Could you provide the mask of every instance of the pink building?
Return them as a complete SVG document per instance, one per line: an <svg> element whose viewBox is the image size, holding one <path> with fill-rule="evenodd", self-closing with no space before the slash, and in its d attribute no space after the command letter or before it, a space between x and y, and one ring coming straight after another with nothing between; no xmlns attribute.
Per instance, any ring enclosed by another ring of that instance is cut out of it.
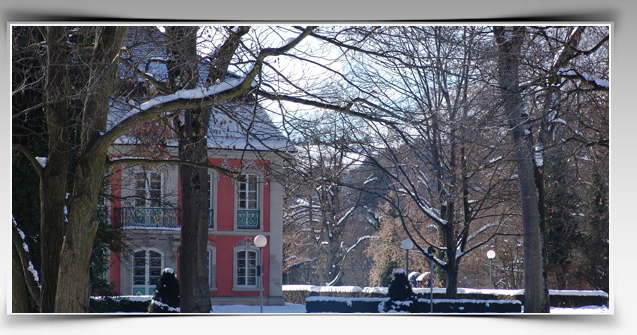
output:
<svg viewBox="0 0 637 335"><path fill-rule="evenodd" d="M276 179L276 169L281 166L281 154L289 149L287 140L277 130L266 111L249 95L238 100L227 102L212 109L208 140L208 160L212 164L237 173L232 177L210 168L208 172L208 287L213 304L258 304L260 287L257 275L258 249L252 241L256 235L266 235L268 243L263 252L264 274L263 280L264 304L283 304L282 291L282 207L283 187ZM122 251L111 255L112 264L107 274L111 281L116 283L116 291L122 295L151 295L156 281L163 268L173 268L179 274L189 270L179 268L181 213L180 178L177 165L161 164L120 164L112 170L110 181L110 196L103 203L111 223L124 229L126 236ZM115 159L150 157L157 159L176 159L178 155L176 143L169 129L157 121L150 121L122 137L111 146L110 155ZM166 71L162 56L165 52L151 41L162 37L158 32L151 32L151 38L143 34L145 30L131 29L129 54L123 56L147 73L151 72L155 80L164 80ZM129 79L124 83L131 92L126 98L113 101L108 125L113 126L139 109L139 105L153 98L151 85L141 77L136 82ZM133 70L123 68L122 78L134 78ZM228 80L241 80L240 75L230 74Z"/></svg>

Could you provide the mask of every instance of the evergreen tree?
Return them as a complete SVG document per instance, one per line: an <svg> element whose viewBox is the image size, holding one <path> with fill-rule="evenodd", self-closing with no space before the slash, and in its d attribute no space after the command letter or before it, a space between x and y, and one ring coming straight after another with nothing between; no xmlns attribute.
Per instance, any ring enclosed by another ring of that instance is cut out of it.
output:
<svg viewBox="0 0 637 335"><path fill-rule="evenodd" d="M110 253L121 252L121 243L124 238L124 231L120 228L112 226L107 219L108 214L106 208L98 208L98 229L93 247L91 256L90 275L91 295L101 295L108 296L117 294L114 290L115 284L102 275L110 268Z"/></svg>
<svg viewBox="0 0 637 335"><path fill-rule="evenodd" d="M386 313L398 313L402 312L415 313L419 312L418 304L416 295L414 294L406 273L403 269L399 268L394 273L394 277L388 287L388 292L389 300L379 303L379 311Z"/></svg>
<svg viewBox="0 0 637 335"><path fill-rule="evenodd" d="M582 260L585 268L582 275L587 282L594 287L605 292L609 292L609 202L608 177L598 172L592 173L592 184L588 190L587 196L586 213L586 220L584 224L584 230L582 234L581 245L582 252L584 256Z"/></svg>
<svg viewBox="0 0 637 335"><path fill-rule="evenodd" d="M149 313L180 313L180 292L179 283L172 268L165 268L162 272L157 281L156 287L150 304L148 310Z"/></svg>
<svg viewBox="0 0 637 335"><path fill-rule="evenodd" d="M558 158L567 156L564 151L557 147L552 155L547 154L548 162L545 166L545 194L546 230L545 239L547 255L547 269L550 287L554 289L565 289L574 287L569 274L569 270L580 239L580 234L576 215L572 214L578 212L577 204L580 200L572 186L576 183L570 178L566 160Z"/></svg>

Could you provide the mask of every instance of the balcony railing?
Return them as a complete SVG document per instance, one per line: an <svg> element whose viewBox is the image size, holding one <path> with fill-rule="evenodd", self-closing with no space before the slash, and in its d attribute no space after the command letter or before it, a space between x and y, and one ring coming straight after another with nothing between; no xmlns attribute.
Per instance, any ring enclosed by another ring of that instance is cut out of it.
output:
<svg viewBox="0 0 637 335"><path fill-rule="evenodd" d="M237 212L237 229L260 229L260 221L259 210L246 210L239 209Z"/></svg>
<svg viewBox="0 0 637 335"><path fill-rule="evenodd" d="M113 216L112 220L115 226L148 229L159 228L180 228L179 217L180 219L180 210L178 209L165 207L124 207L120 208L114 208ZM209 210L208 221L208 228L214 228L214 214L213 210Z"/></svg>

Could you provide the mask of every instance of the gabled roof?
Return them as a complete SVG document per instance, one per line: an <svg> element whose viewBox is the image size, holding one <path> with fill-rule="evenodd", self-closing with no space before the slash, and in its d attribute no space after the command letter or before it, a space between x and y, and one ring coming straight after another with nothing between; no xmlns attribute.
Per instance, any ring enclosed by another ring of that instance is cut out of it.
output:
<svg viewBox="0 0 637 335"><path fill-rule="evenodd" d="M252 96L246 96L242 98L223 102L212 108L207 138L209 147L217 149L246 150L266 151L271 150L290 150L291 146L287 138L282 135L271 119L266 109L259 105ZM146 27L147 29L138 28L130 29L129 36L125 43L127 51L124 57L139 70L159 81L164 82L168 79L166 64L166 48L161 46L165 38L161 32L153 27ZM142 96L129 96L112 100L108 121L109 129L129 116L141 110L150 103L169 100L174 94L169 96L153 96L151 87L144 78L125 66L121 66L120 77L127 80L133 79L144 87ZM203 85L208 72L207 61L201 61L199 65L200 71L200 87L189 91L193 92L179 91L184 96L198 96L198 90L203 91L208 90ZM243 78L235 73L229 73L224 81L230 85L241 82ZM115 144L140 144L136 138L129 136L122 136ZM166 144L173 147L178 143L173 140L167 140Z"/></svg>

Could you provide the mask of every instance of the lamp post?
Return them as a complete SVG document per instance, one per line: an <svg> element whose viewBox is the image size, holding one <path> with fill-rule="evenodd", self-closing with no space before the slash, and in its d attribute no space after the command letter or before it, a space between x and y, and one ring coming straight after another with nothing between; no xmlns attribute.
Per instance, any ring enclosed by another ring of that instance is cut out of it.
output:
<svg viewBox="0 0 637 335"><path fill-rule="evenodd" d="M430 261L430 273L428 281L430 286L430 313L433 313L433 286L434 266L433 255L435 250L433 246L429 246L427 251L430 256L431 256Z"/></svg>
<svg viewBox="0 0 637 335"><path fill-rule="evenodd" d="M267 244L267 238L263 235L257 235L254 239L254 245L259 248L259 262L257 268L257 274L259 277L260 304L260 313L263 313L263 277L262 279L263 271L263 249Z"/></svg>
<svg viewBox="0 0 637 335"><path fill-rule="evenodd" d="M409 251L413 246L413 241L412 243L411 239L407 238L402 241L402 246L406 251L406 272L408 276L409 274Z"/></svg>
<svg viewBox="0 0 637 335"><path fill-rule="evenodd" d="M490 249L487 253L487 256L489 260L489 272L490 284L490 288L493 289L492 274L492 259L496 256L495 251L491 250Z"/></svg>

